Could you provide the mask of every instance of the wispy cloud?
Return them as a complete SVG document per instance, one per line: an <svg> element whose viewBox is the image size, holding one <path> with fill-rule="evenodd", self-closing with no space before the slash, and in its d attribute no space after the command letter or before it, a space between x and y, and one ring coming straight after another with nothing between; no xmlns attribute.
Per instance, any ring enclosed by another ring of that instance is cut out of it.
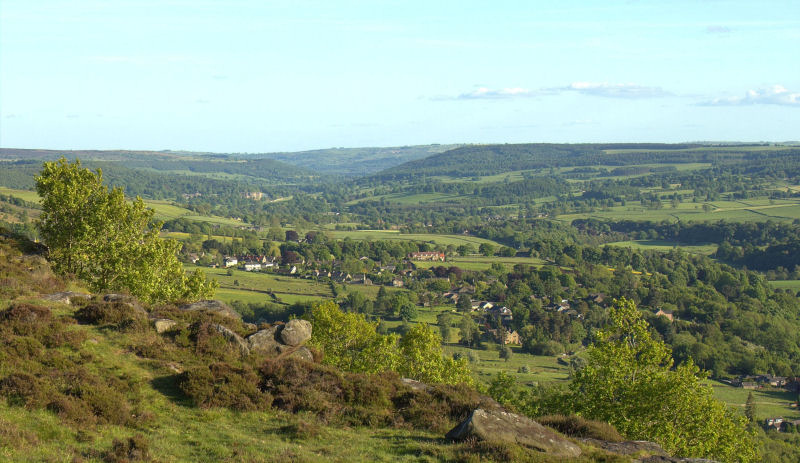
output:
<svg viewBox="0 0 800 463"><path fill-rule="evenodd" d="M521 87L515 87L493 88L485 86L478 87L473 90L453 96L438 96L431 99L438 100L490 100L530 98L539 96L554 95L569 92L575 92L587 95L612 98L634 99L664 97L673 95L661 88L628 83L619 83L574 82L566 86L532 89Z"/></svg>
<svg viewBox="0 0 800 463"><path fill-rule="evenodd" d="M572 91L587 95L612 98L636 99L649 98L656 98L661 97L673 95L660 87L645 86L631 83L610 83L604 82L600 83L592 82L574 82L568 86L553 90Z"/></svg>
<svg viewBox="0 0 800 463"><path fill-rule="evenodd" d="M717 98L712 100L697 103L702 106L727 106L750 105L758 105L765 104L800 107L800 92L792 92L780 84L771 86L772 87L750 90L744 96L738 97Z"/></svg>
<svg viewBox="0 0 800 463"><path fill-rule="evenodd" d="M706 27L706 33L711 34L728 34L732 32L732 31L729 27L720 25L710 25Z"/></svg>
<svg viewBox="0 0 800 463"><path fill-rule="evenodd" d="M458 95L455 99L498 99L521 98L536 96L538 93L529 89L518 87L514 87L497 89L493 89L486 87L479 87L469 92Z"/></svg>

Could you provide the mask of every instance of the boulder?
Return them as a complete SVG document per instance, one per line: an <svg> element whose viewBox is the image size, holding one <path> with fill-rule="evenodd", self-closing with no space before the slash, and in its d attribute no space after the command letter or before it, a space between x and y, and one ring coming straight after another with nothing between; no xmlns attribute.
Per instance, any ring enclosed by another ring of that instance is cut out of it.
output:
<svg viewBox="0 0 800 463"><path fill-rule="evenodd" d="M132 296L123 294L110 293L102 296L102 301L109 303L117 303L124 304L132 308L136 312L143 314L147 314L147 311L141 306L136 298Z"/></svg>
<svg viewBox="0 0 800 463"><path fill-rule="evenodd" d="M306 320L298 319L292 319L284 325L279 334L283 344L290 346L299 346L311 338L312 328L311 323Z"/></svg>
<svg viewBox="0 0 800 463"><path fill-rule="evenodd" d="M240 336L228 328L222 325L218 324L213 324L212 327L218 332L230 343L236 346L239 350L242 356L247 356L250 352L248 345Z"/></svg>
<svg viewBox="0 0 800 463"><path fill-rule="evenodd" d="M273 325L268 328L260 330L246 338L247 343L250 350L254 354L272 357L278 355L281 351L282 344L279 342L277 333L282 325Z"/></svg>
<svg viewBox="0 0 800 463"><path fill-rule="evenodd" d="M194 311L202 310L241 320L241 315L228 305L221 301L217 300L205 300L184 305L180 307L181 310Z"/></svg>
<svg viewBox="0 0 800 463"><path fill-rule="evenodd" d="M595 447L601 448L610 452L623 455L637 455L660 456L667 456L668 454L661 446L656 443L647 441L634 441L612 442L589 438L583 438L578 440Z"/></svg>
<svg viewBox="0 0 800 463"><path fill-rule="evenodd" d="M639 463L718 463L714 460L705 459L699 458L687 458L664 456L652 456L639 459L632 461Z"/></svg>
<svg viewBox="0 0 800 463"><path fill-rule="evenodd" d="M160 334L171 330L177 323L176 321L168 319L157 319L152 322L156 331L156 332Z"/></svg>
<svg viewBox="0 0 800 463"><path fill-rule="evenodd" d="M69 305L71 304L73 298L83 299L87 300L91 298L91 294L69 291L60 292L48 295L43 298L46 300Z"/></svg>
<svg viewBox="0 0 800 463"><path fill-rule="evenodd" d="M285 354L286 358L299 359L311 362L314 360L313 355L309 349L303 346L297 347L281 346L280 350L282 355Z"/></svg>
<svg viewBox="0 0 800 463"><path fill-rule="evenodd" d="M478 408L473 411L468 418L448 432L446 436L447 439L460 441L472 437L480 440L494 442L513 443L551 455L561 457L574 458L581 454L580 447L553 431L528 418L500 409L486 409Z"/></svg>

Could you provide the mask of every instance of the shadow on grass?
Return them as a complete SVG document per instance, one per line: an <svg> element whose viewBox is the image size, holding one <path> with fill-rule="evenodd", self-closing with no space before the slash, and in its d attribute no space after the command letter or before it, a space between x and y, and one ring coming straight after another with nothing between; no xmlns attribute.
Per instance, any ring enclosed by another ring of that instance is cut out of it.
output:
<svg viewBox="0 0 800 463"><path fill-rule="evenodd" d="M173 375L161 376L155 378L150 381L152 387L173 403L180 406L193 408L194 405L190 398L186 397L180 389L177 383L179 377L178 373Z"/></svg>

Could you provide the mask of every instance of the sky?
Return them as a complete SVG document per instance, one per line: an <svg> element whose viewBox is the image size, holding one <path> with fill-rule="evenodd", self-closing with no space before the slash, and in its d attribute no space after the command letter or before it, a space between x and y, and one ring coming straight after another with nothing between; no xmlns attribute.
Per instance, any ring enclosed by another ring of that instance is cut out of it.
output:
<svg viewBox="0 0 800 463"><path fill-rule="evenodd" d="M187 150L233 153L291 151L336 147L391 146L440 143L766 141L800 140L800 1L655 0L459 1L152 0L1 0L0 5L0 148Z"/></svg>

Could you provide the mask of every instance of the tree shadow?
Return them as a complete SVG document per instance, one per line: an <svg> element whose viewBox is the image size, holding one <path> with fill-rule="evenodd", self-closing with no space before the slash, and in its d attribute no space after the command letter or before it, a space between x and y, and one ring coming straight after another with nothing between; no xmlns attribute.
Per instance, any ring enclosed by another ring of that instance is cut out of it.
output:
<svg viewBox="0 0 800 463"><path fill-rule="evenodd" d="M179 389L177 381L179 377L178 373L173 375L159 376L150 381L151 386L174 404L185 407L195 407L191 400Z"/></svg>

